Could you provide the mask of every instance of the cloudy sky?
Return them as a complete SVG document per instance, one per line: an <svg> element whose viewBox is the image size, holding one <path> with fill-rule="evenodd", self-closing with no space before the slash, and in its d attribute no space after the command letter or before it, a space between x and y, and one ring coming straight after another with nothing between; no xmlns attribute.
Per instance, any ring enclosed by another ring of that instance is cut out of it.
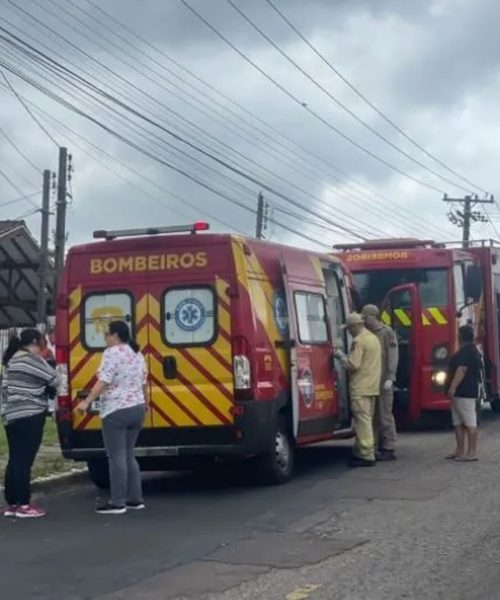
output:
<svg viewBox="0 0 500 600"><path fill-rule="evenodd" d="M234 230L253 236L258 192L263 191L269 206L268 238L309 247L367 238L396 236L456 239L462 234L447 219L443 193L456 198L468 193L498 193L500 114L497 107L500 90L500 3L487 0L272 0L281 11L344 78L440 163L426 155L371 108L306 45L266 0L231 0L270 39L266 39L225 0L186 0L212 26L212 30L178 0L0 0L0 61L5 78L0 75L0 218L15 218L34 211L40 202L41 168L57 169L57 144L67 146L73 158L72 197L68 218L70 244L87 241L94 229L131 227L208 220L216 231ZM493 227L500 229L500 211L493 205L487 209L494 225L476 224L475 237L498 237ZM26 217L33 232L38 233L40 216L36 213ZM109 131L71 110L71 106L105 126ZM8 204L23 194L31 198ZM26 107L45 129L39 128ZM302 73L284 55L299 64ZM231 48L214 29L236 48Z"/></svg>

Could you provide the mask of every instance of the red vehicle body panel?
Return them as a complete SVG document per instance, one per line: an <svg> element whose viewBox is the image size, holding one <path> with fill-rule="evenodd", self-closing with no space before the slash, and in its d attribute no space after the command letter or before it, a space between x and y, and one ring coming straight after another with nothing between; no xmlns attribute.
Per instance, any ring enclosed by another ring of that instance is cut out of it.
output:
<svg viewBox="0 0 500 600"><path fill-rule="evenodd" d="M69 252L58 299L57 330L59 363L68 363L68 395L59 412L61 443L66 456L83 461L103 454L100 419L97 414L80 416L74 408L79 396L89 391L95 380L103 349L102 333L110 319L128 319L148 363L151 409L138 442L138 455L145 458L227 454L252 455L268 449L271 430L279 412L291 410L290 349L285 296L293 292L316 293L327 303L324 269L335 271L339 276L344 314L348 309L349 281L339 261L331 257L285 246L228 235L204 234L155 236L99 242L73 248ZM330 331L325 342L316 344L297 343L300 370L298 384L301 394L298 416L297 445L330 438L345 424L345 409L342 418L332 358L332 335ZM235 354L248 356L252 382L249 389L234 389L233 360ZM283 272L284 264L288 269L291 289L285 289ZM190 325L204 315L203 325L197 329ZM311 373L310 387L303 373ZM336 328L329 320L324 328Z"/></svg>

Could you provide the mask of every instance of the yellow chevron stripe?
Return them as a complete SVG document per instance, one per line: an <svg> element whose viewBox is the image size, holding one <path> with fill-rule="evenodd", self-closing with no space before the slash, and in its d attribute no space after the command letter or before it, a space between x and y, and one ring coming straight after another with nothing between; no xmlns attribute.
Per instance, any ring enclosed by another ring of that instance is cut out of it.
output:
<svg viewBox="0 0 500 600"><path fill-rule="evenodd" d="M148 313L148 294L146 294L137 302L135 311L136 313L136 323L140 323Z"/></svg>
<svg viewBox="0 0 500 600"><path fill-rule="evenodd" d="M71 344L80 337L80 316L79 314L70 322L69 329L69 336L70 344Z"/></svg>
<svg viewBox="0 0 500 600"><path fill-rule="evenodd" d="M390 315L387 311L383 311L381 315L381 319L383 323L389 326L391 324L391 320Z"/></svg>
<svg viewBox="0 0 500 600"><path fill-rule="evenodd" d="M192 391L177 380L165 381L165 385L174 396L180 406L178 406L158 387L153 383L154 397L158 405L180 426L193 425L198 425L191 419L192 418L181 409L183 405L204 425L213 426L222 424L222 421L215 414L193 395ZM151 370L154 376L160 381L164 381L162 366L156 358L152 355L151 360ZM170 412L172 405L175 409L173 413ZM217 404L217 409L223 413L221 409ZM198 389L201 386L194 386Z"/></svg>
<svg viewBox="0 0 500 600"><path fill-rule="evenodd" d="M394 313L402 324L405 326L411 326L411 321L404 309L394 309Z"/></svg>
<svg viewBox="0 0 500 600"><path fill-rule="evenodd" d="M72 291L69 296L70 302L70 310L72 311L76 309L76 308L80 306L82 297L82 288L83 287L79 286Z"/></svg>
<svg viewBox="0 0 500 600"><path fill-rule="evenodd" d="M428 318L424 312L422 312L422 324L425 326L430 326L431 324L430 320Z"/></svg>
<svg viewBox="0 0 500 600"><path fill-rule="evenodd" d="M208 381L202 373L193 365L175 348L168 347L168 354L175 357L180 373L222 413L231 420L233 419L230 410L233 405L231 401L224 395L218 387ZM159 351L165 351L166 347L157 328L150 324L150 343ZM194 400L202 406L201 402L193 397L192 393L179 382L174 379L171 384L186 389L189 396L189 405ZM207 350L200 349L203 353L203 357L198 356L198 360L203 366L212 357ZM152 307L158 303L156 299L150 298L150 305ZM223 368L221 364L217 361L218 369ZM150 313L157 313L156 306ZM163 373L161 373L160 381L163 381ZM227 380L228 378L227 371L225 370ZM195 414L198 416L198 410Z"/></svg>
<svg viewBox="0 0 500 600"><path fill-rule="evenodd" d="M257 259L254 255L248 256L244 254L241 244L233 241L233 251L238 271L238 277L240 282L245 288L251 299L255 312L265 331L269 340L271 346L274 347L276 341L282 339L282 335L279 331L276 325L273 313L273 301L274 289L267 275ZM288 355L285 350L279 349L276 353L283 374L288 373ZM249 281L246 276L246 272L252 272L255 276Z"/></svg>
<svg viewBox="0 0 500 600"><path fill-rule="evenodd" d="M446 318L443 314L439 308L433 307L434 308L429 308L427 309L438 325L446 325L448 322Z"/></svg>

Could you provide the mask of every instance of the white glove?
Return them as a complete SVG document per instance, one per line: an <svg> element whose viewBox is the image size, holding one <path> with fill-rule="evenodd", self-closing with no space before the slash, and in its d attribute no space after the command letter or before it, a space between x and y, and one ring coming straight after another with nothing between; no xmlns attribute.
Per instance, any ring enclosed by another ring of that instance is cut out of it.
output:
<svg viewBox="0 0 500 600"><path fill-rule="evenodd" d="M335 358L341 361L345 361L346 360L346 356L345 353L340 350L336 349L338 350L335 350L334 355Z"/></svg>
<svg viewBox="0 0 500 600"><path fill-rule="evenodd" d="M392 389L393 387L393 382L390 380L386 380L383 385L383 389L386 391L388 391Z"/></svg>

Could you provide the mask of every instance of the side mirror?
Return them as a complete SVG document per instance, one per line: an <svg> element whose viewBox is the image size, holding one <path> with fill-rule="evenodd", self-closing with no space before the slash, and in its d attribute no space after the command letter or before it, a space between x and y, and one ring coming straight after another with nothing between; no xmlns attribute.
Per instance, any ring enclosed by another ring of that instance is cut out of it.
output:
<svg viewBox="0 0 500 600"><path fill-rule="evenodd" d="M480 299L483 290L482 273L480 266L472 264L468 266L466 273L465 282L465 295L467 299L471 299L476 302Z"/></svg>

